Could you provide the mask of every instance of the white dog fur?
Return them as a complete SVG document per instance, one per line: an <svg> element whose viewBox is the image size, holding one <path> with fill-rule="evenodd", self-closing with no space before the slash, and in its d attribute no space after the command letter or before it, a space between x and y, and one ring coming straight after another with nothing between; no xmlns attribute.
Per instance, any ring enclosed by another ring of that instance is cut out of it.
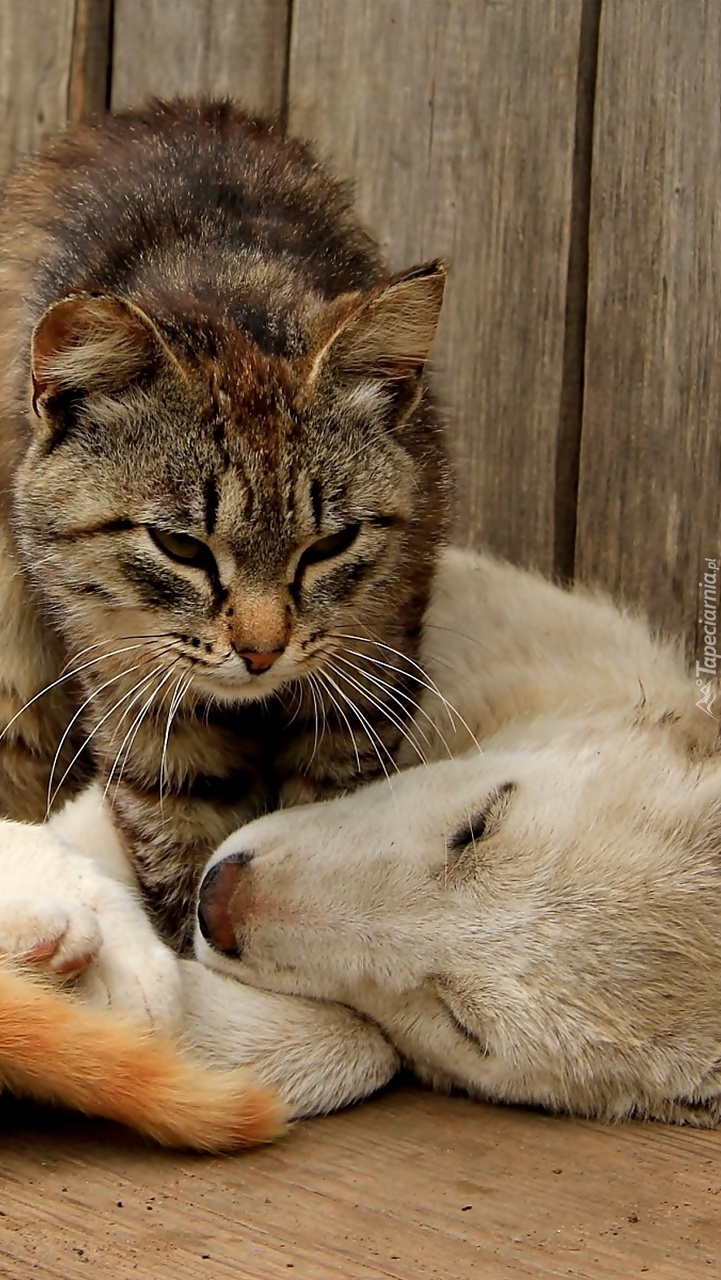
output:
<svg viewBox="0 0 721 1280"><path fill-rule="evenodd" d="M227 839L212 861L205 891L208 925L235 932L239 957L222 954L198 935L198 953L206 963L270 990L344 1002L376 1021L420 1078L441 1089L456 1085L478 1096L612 1119L635 1115L706 1125L721 1119L721 771L715 719L697 705L699 693L674 645L653 640L644 624L581 590L567 594L541 579L488 558L455 552L447 555L427 624L426 666L445 698L459 709L484 750L470 750L468 732L429 690L418 723L419 744L434 763L331 803L268 816Z"/></svg>

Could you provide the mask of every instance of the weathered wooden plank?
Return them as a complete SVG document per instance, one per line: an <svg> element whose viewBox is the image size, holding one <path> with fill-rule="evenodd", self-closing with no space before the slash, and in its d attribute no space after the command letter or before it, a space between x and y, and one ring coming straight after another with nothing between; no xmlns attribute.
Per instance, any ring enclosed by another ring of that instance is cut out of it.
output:
<svg viewBox="0 0 721 1280"><path fill-rule="evenodd" d="M578 77L576 100L576 125L571 202L571 221L566 303L563 370L555 484L555 530L554 573L562 581L571 582L574 576L578 487L583 400L588 281L588 249L593 143L593 116L597 69L601 0L582 0Z"/></svg>
<svg viewBox="0 0 721 1280"><path fill-rule="evenodd" d="M336 1116L297 1126L283 1143L229 1160L154 1151L107 1126L65 1118L32 1122L33 1113L7 1102L2 1107L0 1274L13 1278L151 1280L275 1280L287 1274L306 1280L555 1280L616 1280L647 1275L652 1280L692 1280L718 1274L721 1258L718 1218L720 1134L629 1123L612 1127L402 1090Z"/></svg>
<svg viewBox="0 0 721 1280"><path fill-rule="evenodd" d="M108 105L110 82L110 64L112 17L112 0L76 0L68 102L68 118L71 123L89 120L103 113Z"/></svg>
<svg viewBox="0 0 721 1280"><path fill-rule="evenodd" d="M47 135L70 121L85 119L104 109L105 103L110 25L110 0L55 0L51 5L39 0L0 0L0 179L7 173L21 156L37 148Z"/></svg>
<svg viewBox="0 0 721 1280"><path fill-rule="evenodd" d="M161 97L196 94L231 95L257 112L278 113L282 107L287 45L288 0L166 0L115 0L112 96L113 107L133 104L152 94Z"/></svg>
<svg viewBox="0 0 721 1280"><path fill-rule="evenodd" d="M451 258L452 273L437 352L461 475L459 537L486 544L521 562L553 568L554 504L562 372L581 9L581 0L454 0L454 4L423 0L352 0L295 0L291 35L289 125L291 131L316 138L338 172L355 182L360 213L382 242L395 268L439 253Z"/></svg>
<svg viewBox="0 0 721 1280"><path fill-rule="evenodd" d="M719 69L721 65L721 8L711 0L679 5L672 0L603 0L595 119L585 404L581 447L577 571L585 579L594 579L647 609L656 621L686 634L691 657L701 652L697 637L698 585L706 558L719 553L719 497L721 477L721 362L718 357L721 308L721 116L719 109Z"/></svg>

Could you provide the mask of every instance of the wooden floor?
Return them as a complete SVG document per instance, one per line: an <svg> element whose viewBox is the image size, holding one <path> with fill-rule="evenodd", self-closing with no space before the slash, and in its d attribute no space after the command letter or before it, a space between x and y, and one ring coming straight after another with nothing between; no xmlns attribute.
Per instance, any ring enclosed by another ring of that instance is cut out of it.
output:
<svg viewBox="0 0 721 1280"><path fill-rule="evenodd" d="M150 1150L116 1129L4 1102L0 1110L0 1276L5 1280L68 1280L139 1277L145 1280L273 1280L292 1273L303 1280L409 1280L520 1277L583 1277L589 1280L620 1280L645 1275L650 1280L696 1280L721 1273L721 1134L643 1125L604 1127L400 1089L346 1114L301 1124L281 1144L233 1158L200 1158Z"/></svg>

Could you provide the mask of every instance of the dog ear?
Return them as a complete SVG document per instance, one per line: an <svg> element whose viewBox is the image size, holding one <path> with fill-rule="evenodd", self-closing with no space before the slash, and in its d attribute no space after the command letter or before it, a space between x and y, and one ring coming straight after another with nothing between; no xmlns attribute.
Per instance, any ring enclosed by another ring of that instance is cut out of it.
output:
<svg viewBox="0 0 721 1280"><path fill-rule="evenodd" d="M461 1034L485 1056L489 1051L487 1035L487 1022L488 1012L479 998L475 982L456 978L453 982L443 975L439 975L433 980L437 996L454 1030Z"/></svg>

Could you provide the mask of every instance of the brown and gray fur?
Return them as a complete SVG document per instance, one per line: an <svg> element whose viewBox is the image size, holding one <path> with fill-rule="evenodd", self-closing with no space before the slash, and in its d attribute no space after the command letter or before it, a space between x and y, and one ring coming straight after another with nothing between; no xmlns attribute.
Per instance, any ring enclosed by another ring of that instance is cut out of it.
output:
<svg viewBox="0 0 721 1280"><path fill-rule="evenodd" d="M419 687L415 658L438 546L447 528L449 479L439 418L422 376L440 310L445 272L439 262L391 278L373 242L354 220L346 190L328 177L307 147L228 104L153 104L63 136L18 174L6 198L0 241L0 486L2 490L0 628L0 811L15 818L41 819L58 783L71 789L93 772L103 781L149 902L165 934L182 946L198 873L212 849L240 823L272 807L346 790L391 768ZM172 560L154 538L190 537L194 563ZM21 713L23 705L71 673Z"/></svg>

